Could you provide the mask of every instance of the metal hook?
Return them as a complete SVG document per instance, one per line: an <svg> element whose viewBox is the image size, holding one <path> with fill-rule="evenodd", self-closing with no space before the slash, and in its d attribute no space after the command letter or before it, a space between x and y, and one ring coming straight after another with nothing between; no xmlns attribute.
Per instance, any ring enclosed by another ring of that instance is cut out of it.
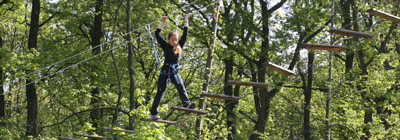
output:
<svg viewBox="0 0 400 140"><path fill-rule="evenodd" d="M143 27L146 27L144 28L150 32L151 31L150 26L151 28L150 24L147 24Z"/></svg>

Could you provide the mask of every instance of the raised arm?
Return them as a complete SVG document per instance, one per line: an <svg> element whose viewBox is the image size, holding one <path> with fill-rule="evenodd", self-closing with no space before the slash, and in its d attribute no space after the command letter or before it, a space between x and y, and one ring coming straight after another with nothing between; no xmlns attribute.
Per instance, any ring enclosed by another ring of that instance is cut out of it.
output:
<svg viewBox="0 0 400 140"><path fill-rule="evenodd" d="M160 33L161 33L162 28L163 29L166 22L167 17L165 16L163 16L162 19L162 21L158 28L156 29L155 34L156 38L158 43L161 44L160 47L164 47L167 43L162 37Z"/></svg>
<svg viewBox="0 0 400 140"><path fill-rule="evenodd" d="M189 25L188 20L190 16L191 18L192 14L193 13L191 13L187 14L187 16L185 18L184 28L185 27L189 27Z"/></svg>
<svg viewBox="0 0 400 140"><path fill-rule="evenodd" d="M182 35L180 40L179 43L182 48L183 48L185 43L186 43L188 31L188 27L189 25L188 20L192 15L192 13L189 13L185 18L184 28L183 31L183 35Z"/></svg>
<svg viewBox="0 0 400 140"><path fill-rule="evenodd" d="M162 21L158 28L158 29L162 29L161 30L164 28L167 18L167 16L162 16Z"/></svg>

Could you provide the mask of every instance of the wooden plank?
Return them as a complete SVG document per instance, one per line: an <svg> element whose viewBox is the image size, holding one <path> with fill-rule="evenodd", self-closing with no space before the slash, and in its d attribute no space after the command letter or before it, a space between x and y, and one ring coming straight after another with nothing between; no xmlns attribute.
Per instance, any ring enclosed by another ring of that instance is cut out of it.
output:
<svg viewBox="0 0 400 140"><path fill-rule="evenodd" d="M66 137L57 137L61 140L78 140L78 139Z"/></svg>
<svg viewBox="0 0 400 140"><path fill-rule="evenodd" d="M147 119L143 118L144 119L140 119L143 121L154 122L164 123L169 124L176 124L176 121L161 120L159 119L155 120L151 119Z"/></svg>
<svg viewBox="0 0 400 140"><path fill-rule="evenodd" d="M349 30L341 29L331 29L329 32L336 34L351 36L358 37L366 38L370 38L374 36L371 34L359 32Z"/></svg>
<svg viewBox="0 0 400 140"><path fill-rule="evenodd" d="M396 16L393 15L379 10L373 9L369 9L371 10L366 11L373 15L381 17L387 20L389 20L393 22L400 22L400 17Z"/></svg>
<svg viewBox="0 0 400 140"><path fill-rule="evenodd" d="M295 74L296 73L288 69L275 64L270 62L266 62L265 65L269 68L273 70L277 71L283 74L288 76L291 75Z"/></svg>
<svg viewBox="0 0 400 140"><path fill-rule="evenodd" d="M228 80L227 83L227 84L236 85L248 86L261 87L265 87L270 85L267 83L250 82L245 82L239 81Z"/></svg>
<svg viewBox="0 0 400 140"><path fill-rule="evenodd" d="M103 127L104 130L107 130L121 132L130 133L131 134L136 132L131 130L117 129L107 127Z"/></svg>
<svg viewBox="0 0 400 140"><path fill-rule="evenodd" d="M203 97L206 96L206 97L210 97L214 98L223 99L236 101L240 99L241 97L232 96L219 94L211 94L207 93L203 93L199 96Z"/></svg>
<svg viewBox="0 0 400 140"><path fill-rule="evenodd" d="M97 139L109 139L106 137L98 136L83 134L76 133L73 135L78 136L85 137Z"/></svg>
<svg viewBox="0 0 400 140"><path fill-rule="evenodd" d="M184 107L174 106L170 108L173 109L187 112L192 113L196 113L201 115L206 114L209 112L207 111L198 110L186 108Z"/></svg>
<svg viewBox="0 0 400 140"><path fill-rule="evenodd" d="M302 49L303 48L317 50L321 50L336 51L340 51L346 49L346 47L345 46L331 45L326 45L312 44L308 44L302 43L304 44L301 44Z"/></svg>

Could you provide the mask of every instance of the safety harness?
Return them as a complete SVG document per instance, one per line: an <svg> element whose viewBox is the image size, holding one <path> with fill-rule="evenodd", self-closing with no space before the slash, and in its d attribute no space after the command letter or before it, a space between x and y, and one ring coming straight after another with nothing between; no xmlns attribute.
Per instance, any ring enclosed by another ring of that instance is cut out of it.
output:
<svg viewBox="0 0 400 140"><path fill-rule="evenodd" d="M157 50L155 46L154 39L151 33L150 24L146 24L148 25L145 25L146 30L148 30L150 37L150 39L152 43L154 54L157 62L157 66L160 71L160 74L163 75L168 75L167 83L167 85L170 80L171 82L170 76L173 75L174 75L175 81L176 79L177 84L180 84L180 81L178 77L178 73L180 72L180 65L178 64L170 64L166 63L163 65L169 66L168 71L169 72L163 71L161 70L160 65L160 59ZM178 27L177 29L176 27L176 33L177 31ZM178 25L177 23L176 26ZM168 87L169 89L169 86Z"/></svg>

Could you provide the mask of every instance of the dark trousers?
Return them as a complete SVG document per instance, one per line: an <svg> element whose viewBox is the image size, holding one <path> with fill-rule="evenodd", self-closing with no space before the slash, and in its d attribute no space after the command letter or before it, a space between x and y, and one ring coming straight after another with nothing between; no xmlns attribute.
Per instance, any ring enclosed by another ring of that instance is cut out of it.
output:
<svg viewBox="0 0 400 140"><path fill-rule="evenodd" d="M159 78L158 83L157 82L158 88L157 93L154 99L152 107L150 111L152 115L157 115L158 113L158 108L160 104L161 100L164 95L166 89L167 83L168 75L164 75L160 74ZM184 106L188 105L190 103L183 81L179 73L176 75L169 75L171 81L175 86L179 93L180 98ZM179 83L176 81L179 80Z"/></svg>

